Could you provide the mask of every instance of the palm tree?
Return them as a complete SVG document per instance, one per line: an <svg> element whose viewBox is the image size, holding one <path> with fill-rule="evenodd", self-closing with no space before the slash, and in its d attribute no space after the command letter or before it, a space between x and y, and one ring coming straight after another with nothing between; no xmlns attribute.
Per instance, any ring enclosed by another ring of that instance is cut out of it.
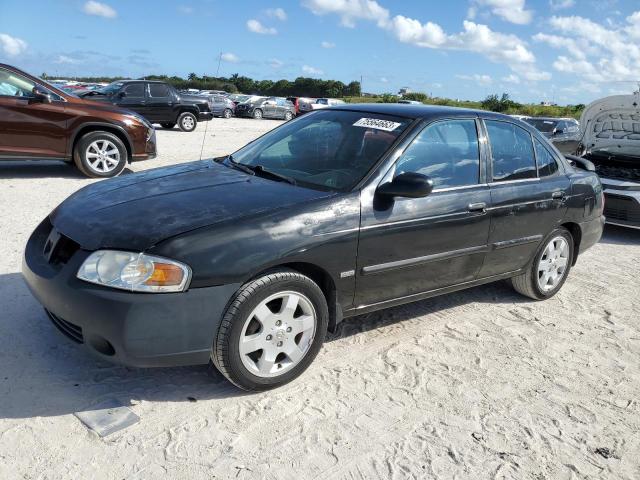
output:
<svg viewBox="0 0 640 480"><path fill-rule="evenodd" d="M193 73L189 73L188 78L188 80L193 81L197 80L198 77L197 74L192 72Z"/></svg>

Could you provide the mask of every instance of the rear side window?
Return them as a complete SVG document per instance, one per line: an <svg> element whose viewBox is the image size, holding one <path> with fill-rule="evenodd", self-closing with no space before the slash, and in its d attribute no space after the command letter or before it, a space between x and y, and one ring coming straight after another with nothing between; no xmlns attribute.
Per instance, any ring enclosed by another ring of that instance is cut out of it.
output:
<svg viewBox="0 0 640 480"><path fill-rule="evenodd" d="M128 97L143 97L145 96L144 89L144 84L140 83L134 83L127 85L124 89L124 91Z"/></svg>
<svg viewBox="0 0 640 480"><path fill-rule="evenodd" d="M435 188L444 188L477 184L479 180L479 158L478 139L475 120L470 119L466 120L453 120L437 122L426 127L406 150L397 163L395 175L405 172L411 172L420 173L428 176L432 179Z"/></svg>
<svg viewBox="0 0 640 480"><path fill-rule="evenodd" d="M525 130L509 122L495 121L485 121L488 133L492 156L493 181L510 181L537 177L535 159L531 135Z"/></svg>
<svg viewBox="0 0 640 480"><path fill-rule="evenodd" d="M150 83L149 86L150 97L168 97L169 95L169 87L165 84L160 84Z"/></svg>
<svg viewBox="0 0 640 480"><path fill-rule="evenodd" d="M544 145L539 141L540 140L535 139L534 140L539 177L546 177L554 175L558 170L558 165L556 160Z"/></svg>

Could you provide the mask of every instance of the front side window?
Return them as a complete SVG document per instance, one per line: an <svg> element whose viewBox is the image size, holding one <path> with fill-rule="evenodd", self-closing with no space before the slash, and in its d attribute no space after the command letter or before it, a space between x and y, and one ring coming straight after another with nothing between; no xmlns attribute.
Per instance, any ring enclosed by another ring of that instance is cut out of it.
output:
<svg viewBox="0 0 640 480"><path fill-rule="evenodd" d="M411 119L365 112L335 111L323 110L306 115L275 129L232 155L233 161L246 165L255 167L259 165L269 170L291 178L301 185L328 190L348 191L360 181L389 149L411 122Z"/></svg>
<svg viewBox="0 0 640 480"><path fill-rule="evenodd" d="M479 155L478 138L475 120L471 119L441 121L427 126L416 138L406 150L396 165L395 175L407 172L421 173L430 177L434 184L434 188L443 188L472 185L479 183Z"/></svg>
<svg viewBox="0 0 640 480"><path fill-rule="evenodd" d="M98 92L99 92L105 95L112 95L116 93L121 89L124 84L123 82L112 82L112 83L98 90Z"/></svg>
<svg viewBox="0 0 640 480"><path fill-rule="evenodd" d="M538 173L539 177L546 177L554 175L558 170L558 165L556 160L546 147L538 140L534 139L536 154Z"/></svg>
<svg viewBox="0 0 640 480"><path fill-rule="evenodd" d="M509 122L486 120L486 124L492 156L493 181L509 181L533 178L537 176L535 160L531 135L523 129Z"/></svg>
<svg viewBox="0 0 640 480"><path fill-rule="evenodd" d="M10 96L32 98L34 97L32 91L35 86L35 83L24 77L10 71L2 69L0 69L0 95L5 96Z"/></svg>
<svg viewBox="0 0 640 480"><path fill-rule="evenodd" d="M144 89L145 85L142 83L133 83L128 85L127 85L124 90L125 94L126 92L127 97L143 97L145 96Z"/></svg>
<svg viewBox="0 0 640 480"><path fill-rule="evenodd" d="M168 85L164 84L150 83L149 86L149 91L150 97L169 97L169 89Z"/></svg>

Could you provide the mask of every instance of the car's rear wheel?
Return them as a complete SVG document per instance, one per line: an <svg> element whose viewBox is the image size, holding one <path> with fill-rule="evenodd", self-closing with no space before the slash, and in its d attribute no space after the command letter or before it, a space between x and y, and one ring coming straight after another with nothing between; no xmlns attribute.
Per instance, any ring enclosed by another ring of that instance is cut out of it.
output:
<svg viewBox="0 0 640 480"><path fill-rule="evenodd" d="M257 391L278 387L298 377L311 363L321 348L327 330L328 320L328 309L322 290L309 278L295 271L283 269L268 273L244 285L238 292L225 313L213 344L212 359L217 369L233 383L242 389Z"/></svg>
<svg viewBox="0 0 640 480"><path fill-rule="evenodd" d="M166 129L172 129L175 127L176 123L168 122L164 122L166 123L161 123L161 126Z"/></svg>
<svg viewBox="0 0 640 480"><path fill-rule="evenodd" d="M255 109L253 113L253 118L256 119L262 119L263 117L263 113L261 109Z"/></svg>
<svg viewBox="0 0 640 480"><path fill-rule="evenodd" d="M227 119L232 117L233 113L231 109L225 109L223 113L223 117Z"/></svg>
<svg viewBox="0 0 640 480"><path fill-rule="evenodd" d="M197 123L197 118L193 113L189 112L183 112L178 119L178 125L181 130L185 132L190 132L196 129Z"/></svg>
<svg viewBox="0 0 640 480"><path fill-rule="evenodd" d="M284 117L285 121L289 121L292 120L293 116L293 114L289 111L287 111Z"/></svg>
<svg viewBox="0 0 640 480"><path fill-rule="evenodd" d="M128 153L126 148L121 139L110 132L98 131L86 133L76 144L74 152L74 162L79 170L87 176L95 178L106 178L116 176L122 172L126 166L128 159Z"/></svg>
<svg viewBox="0 0 640 480"><path fill-rule="evenodd" d="M542 243L535 256L524 273L510 280L515 290L524 295L537 300L543 300L551 297L557 293L565 282L571 268L574 256L574 241L570 232L564 228L558 228L553 231Z"/></svg>

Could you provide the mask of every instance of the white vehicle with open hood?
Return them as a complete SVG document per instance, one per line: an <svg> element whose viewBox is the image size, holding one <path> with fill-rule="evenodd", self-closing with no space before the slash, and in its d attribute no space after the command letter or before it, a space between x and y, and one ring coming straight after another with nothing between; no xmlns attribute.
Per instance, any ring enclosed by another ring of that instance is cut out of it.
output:
<svg viewBox="0 0 640 480"><path fill-rule="evenodd" d="M601 178L606 198L604 213L608 223L640 229L640 92L634 94L609 96L593 102L586 107L581 117L581 154L595 165L596 171Z"/></svg>

